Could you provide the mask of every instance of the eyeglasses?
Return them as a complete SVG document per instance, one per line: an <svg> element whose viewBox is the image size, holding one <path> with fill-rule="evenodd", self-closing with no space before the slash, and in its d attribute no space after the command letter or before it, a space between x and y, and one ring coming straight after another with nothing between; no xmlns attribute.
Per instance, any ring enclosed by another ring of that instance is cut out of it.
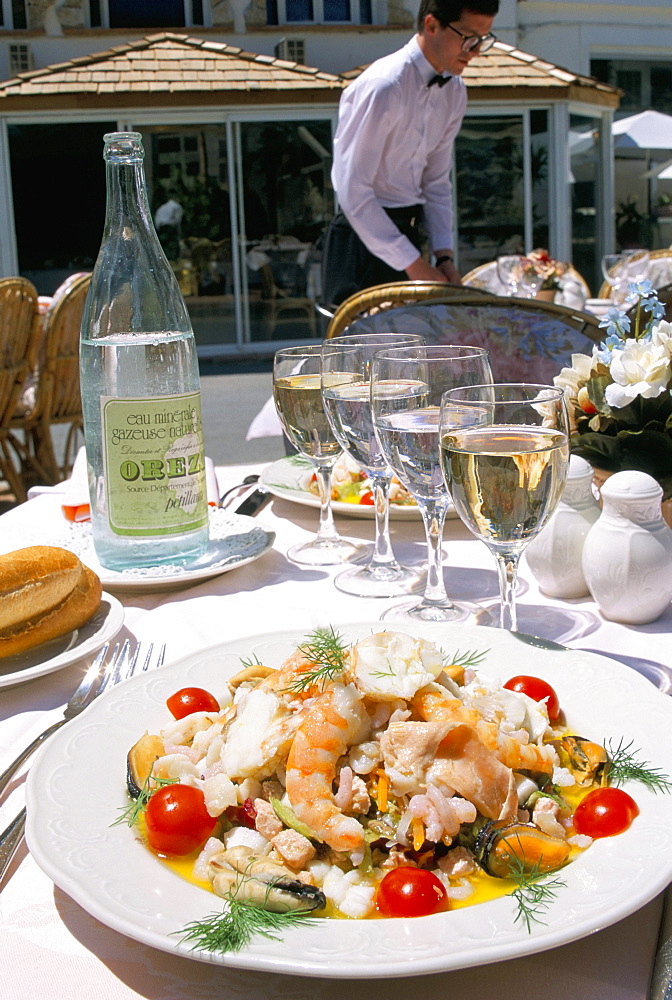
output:
<svg viewBox="0 0 672 1000"><path fill-rule="evenodd" d="M479 49L480 53L485 53L492 47L497 39L494 34L490 33L483 36L476 34L467 35L455 28L450 24L445 25L463 40L461 49L466 52L470 52Z"/></svg>

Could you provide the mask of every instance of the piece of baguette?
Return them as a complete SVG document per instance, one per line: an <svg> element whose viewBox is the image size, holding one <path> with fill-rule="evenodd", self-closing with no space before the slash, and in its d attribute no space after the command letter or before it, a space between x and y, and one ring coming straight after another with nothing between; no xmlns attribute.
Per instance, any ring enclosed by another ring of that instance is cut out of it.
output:
<svg viewBox="0 0 672 1000"><path fill-rule="evenodd" d="M64 635L87 622L100 605L102 587L99 578L72 553L62 548L43 546L34 546L0 556L0 657L12 656Z"/></svg>

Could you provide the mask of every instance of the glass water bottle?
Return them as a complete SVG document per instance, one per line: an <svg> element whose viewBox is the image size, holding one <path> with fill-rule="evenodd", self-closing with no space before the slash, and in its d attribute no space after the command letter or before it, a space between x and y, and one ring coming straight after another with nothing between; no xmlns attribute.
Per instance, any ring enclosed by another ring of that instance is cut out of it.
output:
<svg viewBox="0 0 672 1000"><path fill-rule="evenodd" d="M208 545L208 516L198 362L190 319L176 279L159 243L149 211L143 165L144 152L139 132L120 132L104 135L107 188L107 210L102 244L93 273L82 320L80 374L94 547L101 565L116 570L166 563L186 565L201 557Z"/></svg>

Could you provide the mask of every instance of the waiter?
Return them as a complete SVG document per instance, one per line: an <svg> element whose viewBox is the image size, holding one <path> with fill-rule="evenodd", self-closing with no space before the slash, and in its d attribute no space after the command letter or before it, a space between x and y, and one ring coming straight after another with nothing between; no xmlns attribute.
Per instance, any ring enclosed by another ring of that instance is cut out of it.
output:
<svg viewBox="0 0 672 1000"><path fill-rule="evenodd" d="M467 103L466 88L460 76L472 58L489 50L496 39L490 31L500 0L422 0L418 14L417 33L403 48L374 62L343 92L339 107L339 120L335 137L332 181L342 209L331 222L327 231L323 256L323 296L325 304L334 307L359 290L390 281L418 280L460 283L460 277L453 261L453 221L450 173L454 141L461 125ZM424 227L434 259L433 266L420 255Z"/></svg>

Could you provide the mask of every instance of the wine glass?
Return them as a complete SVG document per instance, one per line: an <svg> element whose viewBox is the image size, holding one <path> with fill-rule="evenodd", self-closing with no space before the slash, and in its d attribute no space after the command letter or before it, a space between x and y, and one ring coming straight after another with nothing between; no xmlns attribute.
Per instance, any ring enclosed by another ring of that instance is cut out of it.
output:
<svg viewBox="0 0 672 1000"><path fill-rule="evenodd" d="M319 566L337 565L362 554L363 547L341 537L335 528L331 506L331 474L341 448L332 431L323 408L321 388L321 344L280 349L274 355L273 392L275 404L286 435L298 452L311 462L316 476L320 499L320 516L318 532L313 541L290 548L287 555L290 560L300 565Z"/></svg>
<svg viewBox="0 0 672 1000"><path fill-rule="evenodd" d="M419 334L377 333L345 335L324 342L322 349L322 388L324 408L333 431L342 448L360 465L370 480L374 500L375 522L375 539L373 555L367 566L348 569L335 578L334 583L339 590L356 596L377 597L391 597L410 593L420 580L423 573L399 564L393 554L389 530L389 494L393 472L383 455L373 428L370 387L372 363L375 353L385 348L420 345L425 342Z"/></svg>
<svg viewBox="0 0 672 1000"><path fill-rule="evenodd" d="M510 296L517 296L523 275L523 257L520 255L505 255L497 258L497 271L500 282L504 285L507 290L506 294Z"/></svg>
<svg viewBox="0 0 672 1000"><path fill-rule="evenodd" d="M648 251L641 249L635 249L624 252L624 266L628 283L639 283L643 281L648 277L650 269L650 256Z"/></svg>
<svg viewBox="0 0 672 1000"><path fill-rule="evenodd" d="M457 513L473 534L484 542L496 556L500 588L500 627L518 631L515 591L519 558L525 546L546 524L562 495L569 462L569 426L564 391L556 387L520 383L459 387L445 393L440 407L441 467Z"/></svg>
<svg viewBox="0 0 672 1000"><path fill-rule="evenodd" d="M458 605L448 599L443 578L441 544L444 524L450 498L441 474L439 454L439 414L442 394L451 387L480 383L492 378L486 349L466 346L438 345L387 349L375 355L372 368L371 393L374 428L387 462L415 498L421 513L426 533L428 564L426 587L422 598L393 607L381 617L400 620L445 622L465 620L477 610L471 605Z"/></svg>
<svg viewBox="0 0 672 1000"><path fill-rule="evenodd" d="M540 290L543 283L543 276L537 272L533 264L529 261L526 267L524 263L521 268L520 287L526 298L532 298L536 297L538 291Z"/></svg>
<svg viewBox="0 0 672 1000"><path fill-rule="evenodd" d="M611 287L611 297L614 302L619 302L622 298L622 291L623 285L627 283L623 265L625 260L625 255L621 253L612 253L603 255L601 262L602 273L605 280Z"/></svg>

